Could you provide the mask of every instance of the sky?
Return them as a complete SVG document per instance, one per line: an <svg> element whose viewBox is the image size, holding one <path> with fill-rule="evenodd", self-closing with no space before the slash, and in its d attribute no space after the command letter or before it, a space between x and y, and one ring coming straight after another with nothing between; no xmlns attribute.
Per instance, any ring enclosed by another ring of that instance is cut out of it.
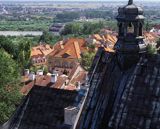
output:
<svg viewBox="0 0 160 129"><path fill-rule="evenodd" d="M0 0L1 1L129 1L127 0ZM153 1L151 2L156 1L160 1L160 0L133 0L136 1L143 1L141 2L146 1Z"/></svg>

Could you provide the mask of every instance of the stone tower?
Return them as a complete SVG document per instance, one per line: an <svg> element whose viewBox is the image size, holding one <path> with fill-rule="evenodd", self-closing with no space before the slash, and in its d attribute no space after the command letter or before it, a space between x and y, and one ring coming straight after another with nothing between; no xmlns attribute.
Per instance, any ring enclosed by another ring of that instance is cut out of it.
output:
<svg viewBox="0 0 160 129"><path fill-rule="evenodd" d="M137 6L134 3L133 5L133 0L129 0L128 4L126 6L118 8L118 15L116 18L118 22L118 26L119 30L118 40L115 46L115 49L117 54L117 58L121 68L122 70L130 68L133 64L137 63L138 60L140 55L141 54L146 52L146 46L143 39L143 26L145 17L143 15L143 10L142 8Z"/></svg>

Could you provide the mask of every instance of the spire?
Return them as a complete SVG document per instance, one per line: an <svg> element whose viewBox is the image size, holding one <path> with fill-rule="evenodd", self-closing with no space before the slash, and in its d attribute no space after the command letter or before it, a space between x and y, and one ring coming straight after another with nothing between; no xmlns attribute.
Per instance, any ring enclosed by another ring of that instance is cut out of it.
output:
<svg viewBox="0 0 160 129"><path fill-rule="evenodd" d="M129 0L128 5L129 5L133 4L133 0Z"/></svg>

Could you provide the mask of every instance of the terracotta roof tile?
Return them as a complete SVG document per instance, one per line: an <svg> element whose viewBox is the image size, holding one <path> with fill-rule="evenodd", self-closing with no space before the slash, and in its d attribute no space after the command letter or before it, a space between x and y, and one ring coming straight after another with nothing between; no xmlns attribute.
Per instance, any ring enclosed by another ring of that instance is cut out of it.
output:
<svg viewBox="0 0 160 129"><path fill-rule="evenodd" d="M55 50L54 49L54 48L47 44L43 44L45 45L39 45L35 47L32 48L31 53L31 57L38 56L46 56Z"/></svg>
<svg viewBox="0 0 160 129"><path fill-rule="evenodd" d="M64 44L64 49L60 49L62 50L56 54L55 57L59 57L62 58L64 54L68 54L69 56L65 58L74 58L78 59L81 58L81 53L85 51L86 51L85 43L86 43L84 39L75 38L71 38L67 40Z"/></svg>

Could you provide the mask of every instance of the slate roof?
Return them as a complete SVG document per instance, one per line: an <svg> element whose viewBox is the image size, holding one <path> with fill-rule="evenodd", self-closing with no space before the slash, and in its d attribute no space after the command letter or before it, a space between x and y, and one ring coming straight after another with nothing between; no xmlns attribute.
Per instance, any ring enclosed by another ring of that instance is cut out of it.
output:
<svg viewBox="0 0 160 129"><path fill-rule="evenodd" d="M76 106L80 104L84 96L79 92L75 91L71 91L59 89L44 87L34 86L27 96L24 99L22 103L8 123L8 128L2 128L5 129L68 129L71 127L69 126L64 124L64 108L71 106ZM81 91L84 92L85 94L85 91Z"/></svg>
<svg viewBox="0 0 160 129"><path fill-rule="evenodd" d="M116 53L107 52L101 48L100 48L94 60L89 76L89 84L90 89L80 118L76 129L160 129L160 55L152 55L144 54L140 56L139 62L134 65L128 70L121 70L117 61Z"/></svg>

